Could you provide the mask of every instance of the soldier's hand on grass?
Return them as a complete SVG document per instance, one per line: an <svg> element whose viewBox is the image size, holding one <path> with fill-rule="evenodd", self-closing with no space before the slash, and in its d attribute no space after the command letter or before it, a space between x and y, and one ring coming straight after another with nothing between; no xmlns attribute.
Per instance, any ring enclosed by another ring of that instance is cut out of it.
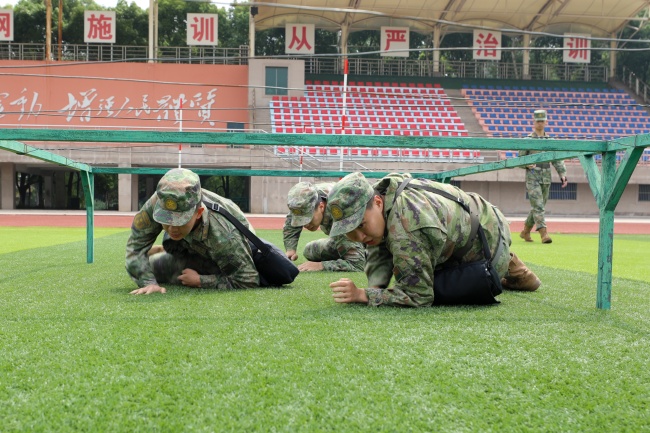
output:
<svg viewBox="0 0 650 433"><path fill-rule="evenodd" d="M287 250L286 253L287 258L288 258L293 261L295 261L298 259L298 255L297 255L295 250Z"/></svg>
<svg viewBox="0 0 650 433"><path fill-rule="evenodd" d="M331 289L332 287L334 301L338 303L367 303L368 299L365 290L356 287L356 286L349 278L341 278L341 279L330 284Z"/></svg>
<svg viewBox="0 0 650 433"><path fill-rule="evenodd" d="M149 295L147 294L158 293L166 293L166 289L163 287L159 286L155 284L151 284L139 289L133 290L130 294L138 295L142 294Z"/></svg>
<svg viewBox="0 0 650 433"><path fill-rule="evenodd" d="M177 278L184 286L200 288L201 286L200 275L196 271L192 269L187 268L182 271L182 274Z"/></svg>
<svg viewBox="0 0 650 433"><path fill-rule="evenodd" d="M299 271L303 272L304 271L320 271L324 269L324 268L321 262L313 262L309 261L304 263L303 263L298 266Z"/></svg>

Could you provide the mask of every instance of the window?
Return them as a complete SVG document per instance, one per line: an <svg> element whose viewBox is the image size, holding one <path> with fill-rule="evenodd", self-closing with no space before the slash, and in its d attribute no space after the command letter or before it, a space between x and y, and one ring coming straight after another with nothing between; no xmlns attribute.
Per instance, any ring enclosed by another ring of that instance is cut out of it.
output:
<svg viewBox="0 0 650 433"><path fill-rule="evenodd" d="M549 200L577 200L577 183L568 183L565 188L561 188L561 183L552 183L550 187L549 194ZM526 192L526 200L529 200L528 192Z"/></svg>
<svg viewBox="0 0 650 433"><path fill-rule="evenodd" d="M266 67L265 78L265 95L288 95L288 67Z"/></svg>
<svg viewBox="0 0 650 433"><path fill-rule="evenodd" d="M650 201L650 185L646 184L641 184L640 186L639 184L638 200L641 201Z"/></svg>
<svg viewBox="0 0 650 433"><path fill-rule="evenodd" d="M245 132L245 124L241 122L227 122L227 132ZM233 148L242 148L245 146L241 145L230 144L228 147Z"/></svg>
<svg viewBox="0 0 650 433"><path fill-rule="evenodd" d="M552 183L550 187L549 196L549 200L577 200L577 183L568 183L565 188L561 188L561 183Z"/></svg>

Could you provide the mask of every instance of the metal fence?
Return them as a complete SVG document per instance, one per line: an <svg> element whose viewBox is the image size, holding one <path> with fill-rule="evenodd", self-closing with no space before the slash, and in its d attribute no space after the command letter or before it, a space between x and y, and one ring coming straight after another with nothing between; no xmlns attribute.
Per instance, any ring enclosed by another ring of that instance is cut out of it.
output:
<svg viewBox="0 0 650 433"><path fill-rule="evenodd" d="M61 48L61 55L57 46L53 46L51 52L52 60L87 62L98 61L122 61L145 62L150 60L148 46L129 46L109 44L64 44ZM237 48L199 47L158 47L155 61L169 63L217 64L243 65L248 64L249 47L244 45ZM45 60L46 55L45 44L13 43L0 43L0 60Z"/></svg>
<svg viewBox="0 0 650 433"><path fill-rule="evenodd" d="M648 103L650 100L650 86L644 82L639 79L635 73L623 66L621 80L633 93L642 98L645 103Z"/></svg>
<svg viewBox="0 0 650 433"><path fill-rule="evenodd" d="M490 61L442 61L437 64L432 60L420 60L385 58L375 59L351 57L349 61L349 73L353 75L404 77L441 77L483 79L522 79L529 78L534 80L555 81L607 82L609 78L607 66L576 64L529 64L529 77L524 77L522 64ZM157 57L155 61L168 63L213 64L244 65L248 64L249 46L243 45L238 48L200 47L157 47ZM107 44L67 44L62 46L60 59L57 46L52 47L53 60L76 61L149 61L148 47ZM0 60L45 60L45 44L0 43ZM340 57L300 57L305 63L305 72L309 74L333 74L342 75L344 70L343 62Z"/></svg>
<svg viewBox="0 0 650 433"><path fill-rule="evenodd" d="M518 80L528 78L535 80L558 81L607 82L609 78L607 66L575 64L529 64L529 77L524 77L523 65L503 62L485 61L449 61L439 62L437 72L435 62L431 60L349 58L349 73L355 75L429 77L438 76L456 78L489 79L514 79ZM305 57L305 72L313 74L343 74L343 62L340 58Z"/></svg>

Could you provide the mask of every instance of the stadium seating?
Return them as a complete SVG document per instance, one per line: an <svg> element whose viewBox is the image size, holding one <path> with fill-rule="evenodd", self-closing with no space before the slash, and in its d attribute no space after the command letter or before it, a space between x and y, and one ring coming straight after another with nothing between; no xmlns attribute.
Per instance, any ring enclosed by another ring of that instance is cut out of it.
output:
<svg viewBox="0 0 650 433"><path fill-rule="evenodd" d="M336 81L306 80L304 97L274 96L270 102L271 128L274 133L337 134L400 136L445 136L462 137L468 135L466 128L440 85L428 83L408 83L357 81L349 81L345 95L342 83ZM385 149L364 149L350 152L346 156L357 159L377 158L426 162L444 160L440 155L434 156L428 149L411 149L407 152L384 152ZM467 152L464 158L458 157L457 161L481 161L480 151ZM340 157L335 148L325 154L317 153L319 157ZM455 160L450 153L446 160ZM342 121L345 108L345 125Z"/></svg>
<svg viewBox="0 0 650 433"><path fill-rule="evenodd" d="M627 93L615 89L527 88L512 89L504 87L487 88L478 86L470 86L461 90L488 136L501 137L519 137L529 134L532 128L532 112L537 109L546 109L549 116L549 124L546 130L555 138L566 139L611 140L626 136L649 133L650 129L650 115Z"/></svg>

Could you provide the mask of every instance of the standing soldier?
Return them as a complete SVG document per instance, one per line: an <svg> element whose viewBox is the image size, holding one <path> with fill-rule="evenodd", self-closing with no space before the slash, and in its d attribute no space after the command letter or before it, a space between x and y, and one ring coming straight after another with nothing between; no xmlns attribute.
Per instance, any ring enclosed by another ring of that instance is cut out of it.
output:
<svg viewBox="0 0 650 433"><path fill-rule="evenodd" d="M545 206L547 202L549 194L552 176L549 162L533 164L524 167L526 170L526 188L532 208L527 217L524 224L524 228L519 236L527 242L534 242L530 235L531 231L535 225L540 234L542 243L551 243L552 241L547 232L547 228L545 220ZM538 139L545 139L550 138L545 132L548 118L546 110L536 110L534 113L534 130L527 137ZM563 160L551 161L560 178L562 189L567 186L566 168ZM541 152L534 150L525 150L519 152L519 156L523 156Z"/></svg>
<svg viewBox="0 0 650 433"><path fill-rule="evenodd" d="M255 287L259 285L259 276L253 261L251 249L247 240L225 217L209 209L202 202L203 198L220 205L252 231L254 230L236 204L229 200L202 188L198 175L188 169L171 169L158 182L156 193L151 196L134 218L126 250L126 270L139 288L130 293L135 294L165 293L166 289L158 285L163 283L180 284L190 287L223 289ZM162 248L152 246L163 229L165 234Z"/></svg>
<svg viewBox="0 0 650 433"><path fill-rule="evenodd" d="M472 216L459 204L459 200L469 205L483 229L492 259L492 265L500 277L504 288L514 290L535 291L542 283L510 249L510 233L507 221L501 212L477 194L465 192L451 185L420 179L413 179L405 188L400 186L411 175L393 173L371 185L361 173L351 173L337 183L330 193L328 207L334 220L330 235L346 234L348 239L366 244L368 253L366 268L368 288L358 288L351 280L344 278L330 284L335 302L343 303L364 303L371 305L431 306L434 302L434 271L453 263L469 263L482 260L484 252L480 236L471 237L473 231ZM419 185L432 187L454 197L454 200L426 190L418 189ZM394 286L388 286L394 276Z"/></svg>
<svg viewBox="0 0 650 433"><path fill-rule="evenodd" d="M300 182L290 189L288 196L289 213L286 218L283 230L283 239L287 257L294 261L299 257L296 252L301 232L303 228L313 232L320 228L324 233L329 235L332 224L332 217L326 207L328 193L335 184L334 182L313 184L309 182ZM305 247L303 254L308 261L298 266L300 271L363 271L365 264L365 248L361 243L349 241L345 236L336 236L309 242Z"/></svg>

